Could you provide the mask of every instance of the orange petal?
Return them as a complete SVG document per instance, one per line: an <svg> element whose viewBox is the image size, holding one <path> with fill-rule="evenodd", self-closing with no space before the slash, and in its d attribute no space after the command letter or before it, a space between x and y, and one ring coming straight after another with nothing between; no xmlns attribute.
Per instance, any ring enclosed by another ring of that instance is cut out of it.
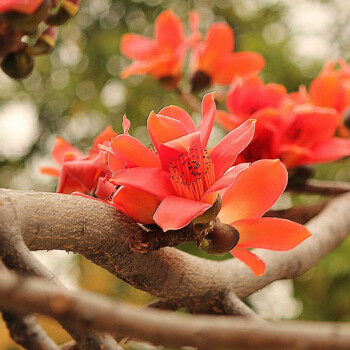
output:
<svg viewBox="0 0 350 350"><path fill-rule="evenodd" d="M201 45L198 60L198 65L197 69L206 73L211 76L215 74L217 68L224 56L233 51L234 47L234 36L233 31L230 26L222 22L212 24L208 30L204 43Z"/></svg>
<svg viewBox="0 0 350 350"><path fill-rule="evenodd" d="M159 111L158 115L161 115L169 117L177 120L181 122L186 128L188 133L190 133L196 131L196 127L191 117L186 111L179 107L172 105L165 107Z"/></svg>
<svg viewBox="0 0 350 350"><path fill-rule="evenodd" d="M90 157L96 156L99 152L100 150L98 146L100 144L104 144L105 141L110 142L113 137L117 136L117 135L116 131L115 133L111 126L107 126L95 139L92 146L90 151L89 154Z"/></svg>
<svg viewBox="0 0 350 350"><path fill-rule="evenodd" d="M211 206L210 204L174 196L169 196L164 199L159 206L155 213L153 217L155 221L164 231L171 230L177 230L187 225L196 217L205 210Z"/></svg>
<svg viewBox="0 0 350 350"><path fill-rule="evenodd" d="M243 151L248 145L252 139L254 134L255 124L255 120L248 120L242 124L238 127L225 136L215 147L210 154L210 157L214 163L216 180L217 180L232 166L236 159L237 155Z"/></svg>
<svg viewBox="0 0 350 350"><path fill-rule="evenodd" d="M120 50L122 54L134 60L143 60L148 59L158 53L158 49L156 44L153 40L141 35L127 33L123 35L121 39Z"/></svg>
<svg viewBox="0 0 350 350"><path fill-rule="evenodd" d="M232 114L229 113L223 110L217 110L216 113L216 120L222 125L229 131L230 131L234 129L240 125L242 121L238 118Z"/></svg>
<svg viewBox="0 0 350 350"><path fill-rule="evenodd" d="M262 55L255 52L246 51L248 52L238 52L225 56L220 65L212 74L212 82L215 83L225 85L230 84L234 78L241 77L247 74L255 72L258 73L264 68L265 64L265 60Z"/></svg>
<svg viewBox="0 0 350 350"><path fill-rule="evenodd" d="M284 251L292 249L295 247L311 235L307 228L297 223L288 220L276 218L259 218L255 219L245 219L233 222L231 225L239 231L239 241L238 246L243 249L248 248L260 248L278 251Z"/></svg>
<svg viewBox="0 0 350 350"><path fill-rule="evenodd" d="M155 33L154 33L157 44L161 47L176 49L183 43L185 35L184 27L180 19L175 14L172 10L169 9L162 12L157 18L155 24Z"/></svg>
<svg viewBox="0 0 350 350"><path fill-rule="evenodd" d="M136 221L143 224L149 224L154 223L153 216L155 211L159 204L159 201L153 196L145 192L130 188L120 187L113 197L113 202L118 209L126 215Z"/></svg>
<svg viewBox="0 0 350 350"><path fill-rule="evenodd" d="M65 160L66 160L66 155L69 154L69 155L70 160L81 158L85 155L62 138L57 136L56 141L52 153L52 157L58 164L62 165Z"/></svg>
<svg viewBox="0 0 350 350"><path fill-rule="evenodd" d="M256 276L260 276L264 274L265 270L265 265L264 261L257 256L251 252L245 249L241 249L236 246L231 252L232 255L236 258L240 260L248 266L253 272Z"/></svg>
<svg viewBox="0 0 350 350"><path fill-rule="evenodd" d="M160 162L159 158L152 150L148 148L135 138L129 135L123 135L119 135L111 140L111 146L112 150L121 160L125 162L128 167L140 166L149 167L160 167Z"/></svg>
<svg viewBox="0 0 350 350"><path fill-rule="evenodd" d="M3 13L10 10L20 12L26 14L33 14L38 8L43 1L44 0L1 0L0 7L0 13Z"/></svg>
<svg viewBox="0 0 350 350"><path fill-rule="evenodd" d="M184 124L180 121L176 119L162 115L156 114L152 111L147 121L147 128L153 144L156 150L159 151L160 144L179 138L188 134L188 132Z"/></svg>
<svg viewBox="0 0 350 350"><path fill-rule="evenodd" d="M288 176L285 166L278 160L260 160L251 164L249 168L241 172L231 187L227 189L222 198L222 207L218 216L222 222L229 224L240 219L255 218L262 216L268 210L269 210L281 195L286 187Z"/></svg>
<svg viewBox="0 0 350 350"><path fill-rule="evenodd" d="M60 170L56 168L52 167L40 167L40 172L43 174L51 176L58 178L59 178L60 174Z"/></svg>
<svg viewBox="0 0 350 350"><path fill-rule="evenodd" d="M198 129L201 133L201 142L203 147L206 148L210 134L212 130L214 122L216 111L216 106L214 98L215 96L215 92L211 93L209 93L204 96L202 102L202 119L199 125Z"/></svg>

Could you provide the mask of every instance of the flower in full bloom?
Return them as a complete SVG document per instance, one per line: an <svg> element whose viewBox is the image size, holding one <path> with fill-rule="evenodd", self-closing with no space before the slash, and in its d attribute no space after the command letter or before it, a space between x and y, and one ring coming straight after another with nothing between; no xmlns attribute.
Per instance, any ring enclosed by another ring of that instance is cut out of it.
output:
<svg viewBox="0 0 350 350"><path fill-rule="evenodd" d="M278 251L284 251L292 249L312 234L307 229L307 228L297 223L283 219L268 217L260 218L264 213L268 211L281 195L286 187L288 176L285 166L278 160L260 160L253 163L247 168L239 173L235 180L226 190L222 197L222 207L218 215L220 222L227 224L234 228L238 233L239 237L238 242L231 251L232 255L247 264L256 275L262 275L265 271L265 263L247 248L260 248Z"/></svg>
<svg viewBox="0 0 350 350"><path fill-rule="evenodd" d="M35 12L44 0L1 0L0 5L0 13L2 13L10 11L14 11L23 13L27 14L31 14Z"/></svg>
<svg viewBox="0 0 350 350"><path fill-rule="evenodd" d="M279 158L289 168L302 165L333 161L350 155L350 142L334 136L339 122L339 116L333 108L318 107L308 102L308 97L303 88L298 92L291 95L287 94L286 90L282 85L274 84L264 84L259 77L253 75L249 75L234 82L227 96L226 104L230 113L223 111L217 112L217 119L227 130L232 130L249 118L257 119L256 128L253 140L247 148L239 157L239 161L250 162L266 158L272 159Z"/></svg>
<svg viewBox="0 0 350 350"><path fill-rule="evenodd" d="M233 52L234 48L234 33L230 26L222 22L218 22L210 26L203 42L199 42L195 44L191 59L192 63L192 70L194 73L192 79L192 90L196 91L212 84L217 84L226 85L231 84L233 79L254 72L260 72L263 68L265 64L264 58L259 54L251 51Z"/></svg>
<svg viewBox="0 0 350 350"><path fill-rule="evenodd" d="M216 109L213 94L208 94L203 97L202 108L203 119L197 128L190 116L181 108L174 106L165 107L157 114L151 112L148 121L148 129L155 151L145 146L127 133L113 138L111 142L111 159L115 157L124 162L126 169L115 171L110 181L114 184L120 186L113 198L114 204L125 214L143 224L157 223L164 231L179 229L187 225L195 218L212 206L217 199L219 191L230 185L239 172L249 165L243 164L232 167L237 156L251 141L254 131L254 120L249 120L228 134L210 152L206 148L213 125Z"/></svg>
<svg viewBox="0 0 350 350"><path fill-rule="evenodd" d="M154 40L141 35L127 33L122 37L120 49L123 54L135 61L121 73L121 78L126 78L131 75L136 74L148 74L154 77L170 84L176 85L180 78L183 63L186 51L197 36L196 34L186 39L184 26L181 21L172 10L169 9L162 12L157 18L155 22L154 33Z"/></svg>
<svg viewBox="0 0 350 350"><path fill-rule="evenodd" d="M320 74L311 82L309 90L310 101L317 106L334 108L341 116L340 121L339 132L340 136L346 137L350 137L350 114L350 65L340 59L338 61L340 68L336 69L333 62L328 62L325 66Z"/></svg>
<svg viewBox="0 0 350 350"><path fill-rule="evenodd" d="M110 126L108 127L98 135L95 140L92 146L87 157L79 150L60 137L57 137L55 145L52 152L52 157L59 166L59 168L51 167L42 167L40 172L59 178L59 183L56 192L70 194L74 192L78 192L91 194L96 190L95 195L102 199L106 199L111 193L115 191L115 187L108 180L104 178L109 172L107 156L106 152L98 148L99 143L108 147L111 138L117 135Z"/></svg>

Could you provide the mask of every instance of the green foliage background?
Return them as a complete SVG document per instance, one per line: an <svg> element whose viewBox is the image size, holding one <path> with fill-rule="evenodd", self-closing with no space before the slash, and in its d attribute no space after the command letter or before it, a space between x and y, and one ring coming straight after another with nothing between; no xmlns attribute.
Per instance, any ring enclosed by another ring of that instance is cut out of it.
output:
<svg viewBox="0 0 350 350"><path fill-rule="evenodd" d="M36 70L29 78L21 82L12 82L4 76L0 76L0 109L12 100L21 101L30 100L36 107L38 112L39 128L34 141L26 153L11 157L4 156L0 151L0 186L7 188L55 191L56 182L38 174L38 166L51 163L49 155L56 135L60 135L82 150L88 149L93 138L108 124L120 133L122 117L125 112L132 123L131 133L145 142L149 142L145 127L146 118L151 110L157 111L165 105L174 104L185 107L174 92L166 90L150 77L135 76L123 81L118 77L120 73L130 62L119 53L120 36L129 31L151 36L154 20L163 9L170 7L187 23L190 9L196 8L201 15L201 28L204 32L213 21L226 20L235 30L236 50L254 50L264 55L268 64L263 72L264 81L284 83L289 91L296 91L300 84L308 84L319 71L325 60L321 57L302 58L294 50L293 41L299 34L294 32L289 22L288 14L292 5L284 0L241 0L237 1L215 0L198 0L194 1L176 0L85 0L78 15L61 29L57 47L51 55L36 59ZM339 249L330 254L308 273L294 282L296 298L302 301L304 307L299 318L314 320L345 321L350 319L350 270L349 261L350 241L346 241ZM116 298L141 305L152 299L147 294L135 290L80 258L75 261L80 267L80 286L110 295ZM331 51L328 56L341 55L348 59L350 53L345 33L349 31L347 21L342 19L346 14L345 4L347 0L332 1L304 1L312 6L327 6L338 19L336 25L330 27L327 36ZM350 164L344 160L335 164L328 164L317 167L316 176L325 179L350 180ZM298 196L292 199L297 204L308 203L321 200L317 197ZM193 244L182 248L195 254L201 254ZM215 130L217 138L225 132L217 125Z"/></svg>

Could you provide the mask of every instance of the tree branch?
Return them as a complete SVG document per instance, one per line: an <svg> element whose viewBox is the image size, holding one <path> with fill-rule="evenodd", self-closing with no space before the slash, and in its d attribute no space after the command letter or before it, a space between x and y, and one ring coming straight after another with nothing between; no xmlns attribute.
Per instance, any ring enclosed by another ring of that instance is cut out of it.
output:
<svg viewBox="0 0 350 350"><path fill-rule="evenodd" d="M138 310L129 306L121 305L105 297L84 293L73 292L58 288L35 278L21 278L0 273L0 307L25 312L38 312L55 318L61 321L73 323L83 329L103 330L125 336L144 340L168 346L191 346L208 349L242 347L246 349L294 349L298 348L323 350L350 349L350 326L346 324L313 323L305 322L289 322L273 323L273 326L241 319L218 316L208 316L170 315L166 312L157 310Z"/></svg>
<svg viewBox="0 0 350 350"><path fill-rule="evenodd" d="M28 249L24 243L19 227L11 223L11 229L0 231L0 245L6 244L7 247L6 252L2 257L3 262L8 268L25 275L41 277L52 283L57 287L64 288L60 281L44 266L35 257ZM58 346L47 336L45 332L38 323L35 316L31 315L27 315L23 316L10 313L3 313L3 317L9 329L12 338L18 343L27 349L40 350L58 350ZM80 349L91 350L99 350L103 347L106 350L122 350L112 336L105 334L86 333L74 328L74 326L61 324L67 331L77 342Z"/></svg>
<svg viewBox="0 0 350 350"><path fill-rule="evenodd" d="M314 194L327 195L329 196L342 194L350 191L350 182L342 182L328 181L313 179L309 179L306 183L302 185L288 186L287 189L292 192L303 193Z"/></svg>
<svg viewBox="0 0 350 350"><path fill-rule="evenodd" d="M211 312L213 306L224 309L222 300L229 291L234 291L239 298L244 298L274 281L280 279L297 277L315 265L321 258L334 249L347 237L350 225L350 194L342 195L330 202L322 212L310 221L307 225L313 235L293 250L286 252L257 251L259 255L266 263L266 273L258 278L242 263L234 258L222 262L205 260L168 247L144 255L130 249L130 237L142 235L142 229L134 222L109 205L100 202L74 196L49 193L42 193L0 190L0 232L5 229L5 223L10 222L19 225L25 242L31 250L46 249L60 249L79 253L137 288L187 308L194 312ZM14 207L18 215L14 219ZM2 245L0 251L7 248Z"/></svg>

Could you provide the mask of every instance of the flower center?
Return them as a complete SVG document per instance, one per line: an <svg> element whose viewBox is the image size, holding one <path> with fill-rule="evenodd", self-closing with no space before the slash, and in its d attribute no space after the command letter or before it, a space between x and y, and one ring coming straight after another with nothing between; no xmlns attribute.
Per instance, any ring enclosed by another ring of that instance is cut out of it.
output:
<svg viewBox="0 0 350 350"><path fill-rule="evenodd" d="M177 158L173 158L169 167L170 179L177 195L184 198L199 201L201 200L206 190L214 184L215 180L214 164L208 154L207 150L199 149L190 149L189 153L182 153Z"/></svg>

